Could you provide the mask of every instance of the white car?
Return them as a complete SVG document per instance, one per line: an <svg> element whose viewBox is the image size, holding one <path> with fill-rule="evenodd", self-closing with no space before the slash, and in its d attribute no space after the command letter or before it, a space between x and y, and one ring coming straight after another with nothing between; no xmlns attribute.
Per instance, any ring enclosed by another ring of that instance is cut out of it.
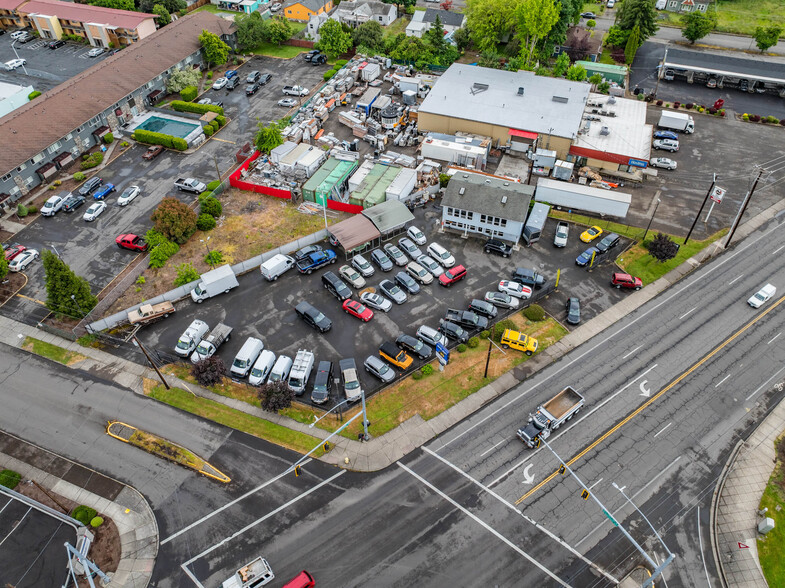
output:
<svg viewBox="0 0 785 588"><path fill-rule="evenodd" d="M20 67L26 64L26 60L19 58L15 59L5 62L4 66L6 70L10 71Z"/></svg>
<svg viewBox="0 0 785 588"><path fill-rule="evenodd" d="M21 30L10 33L10 37L15 40L16 40L26 35L26 31L22 30Z"/></svg>
<svg viewBox="0 0 785 588"><path fill-rule="evenodd" d="M418 263L414 261L407 263L406 270L409 275L417 281L424 285L431 284L433 281L433 275Z"/></svg>
<svg viewBox="0 0 785 588"><path fill-rule="evenodd" d="M455 260L448 250L436 242L433 242L427 246L427 253L440 264L446 268L449 268L455 265Z"/></svg>
<svg viewBox="0 0 785 588"><path fill-rule="evenodd" d="M282 4L278 3L273 3L270 7L270 11L272 12L276 12L282 9Z"/></svg>
<svg viewBox="0 0 785 588"><path fill-rule="evenodd" d="M407 235L418 245L426 245L426 238L423 232L419 230L416 226L410 226L407 230Z"/></svg>
<svg viewBox="0 0 785 588"><path fill-rule="evenodd" d="M88 222L94 221L99 216L103 213L107 206L106 201L99 201L92 204L83 215L83 219Z"/></svg>
<svg viewBox="0 0 785 588"><path fill-rule="evenodd" d="M433 259L430 256L424 255L418 257L416 261L419 264L431 273L435 277L437 278L445 272L440 265Z"/></svg>
<svg viewBox="0 0 785 588"><path fill-rule="evenodd" d="M280 106L287 107L292 107L298 104L298 101L293 98L286 98L279 100L277 104Z"/></svg>
<svg viewBox="0 0 785 588"><path fill-rule="evenodd" d="M650 166L657 168L661 168L671 170L677 169L677 164L674 160L667 158L654 158L650 160Z"/></svg>
<svg viewBox="0 0 785 588"><path fill-rule="evenodd" d="M56 195L49 198L44 204L41 209L42 216L53 216L62 209L65 199L58 195Z"/></svg>
<svg viewBox="0 0 785 588"><path fill-rule="evenodd" d="M437 330L425 325L423 325L418 328L416 333L417 337L425 343L434 347L437 343L447 347L449 343L447 337Z"/></svg>
<svg viewBox="0 0 785 588"><path fill-rule="evenodd" d="M370 292L365 292L360 295L360 300L367 306L371 308L385 312L388 312L392 307L392 302L383 296L382 295Z"/></svg>
<svg viewBox="0 0 785 588"><path fill-rule="evenodd" d="M9 262L9 270L15 272L24 270L30 263L39 258L39 251L32 249L26 249Z"/></svg>
<svg viewBox="0 0 785 588"><path fill-rule="evenodd" d="M225 87L229 80L225 77L220 77L213 83L212 88L214 90L219 90Z"/></svg>
<svg viewBox="0 0 785 588"><path fill-rule="evenodd" d="M126 206L134 200L141 192L141 188L137 186L128 186L122 193L118 198L118 204L122 207Z"/></svg>
<svg viewBox="0 0 785 588"><path fill-rule="evenodd" d="M532 293L532 289L519 283L505 280L499 281L498 291L520 299L527 299L531 297Z"/></svg>
<svg viewBox="0 0 785 588"><path fill-rule="evenodd" d="M776 287L771 284L765 284L758 292L748 299L747 303L752 307L757 309L776 294Z"/></svg>
<svg viewBox="0 0 785 588"><path fill-rule="evenodd" d="M92 49L87 53L88 57L92 58L97 57L101 55L105 52L105 49L101 47L96 47Z"/></svg>

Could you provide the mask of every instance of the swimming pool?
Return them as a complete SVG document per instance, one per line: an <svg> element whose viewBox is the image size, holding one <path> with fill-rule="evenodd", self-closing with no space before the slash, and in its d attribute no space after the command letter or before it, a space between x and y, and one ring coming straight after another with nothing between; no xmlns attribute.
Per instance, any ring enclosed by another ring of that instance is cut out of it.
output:
<svg viewBox="0 0 785 588"><path fill-rule="evenodd" d="M160 117L153 115L135 128L138 129L170 135L185 139L193 132L201 127L200 125L183 121Z"/></svg>

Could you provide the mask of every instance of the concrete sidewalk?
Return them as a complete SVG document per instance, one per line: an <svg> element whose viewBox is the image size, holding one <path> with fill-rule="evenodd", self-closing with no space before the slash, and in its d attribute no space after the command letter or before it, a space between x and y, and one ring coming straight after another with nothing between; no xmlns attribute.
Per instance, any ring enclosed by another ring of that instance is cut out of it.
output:
<svg viewBox="0 0 785 588"><path fill-rule="evenodd" d="M8 468L21 474L23 480L32 480L48 490L77 503L92 507L101 514L109 516L118 528L121 542L121 558L116 572L110 574L112 587L143 588L149 584L158 550L159 537L156 519L148 503L138 491L124 484L6 433L0 432L0 469Z"/></svg>

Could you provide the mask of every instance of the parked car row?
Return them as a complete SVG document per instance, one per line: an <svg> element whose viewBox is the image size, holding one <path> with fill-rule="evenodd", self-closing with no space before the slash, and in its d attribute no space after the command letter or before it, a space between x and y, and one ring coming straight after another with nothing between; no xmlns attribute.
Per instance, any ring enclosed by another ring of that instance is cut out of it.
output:
<svg viewBox="0 0 785 588"><path fill-rule="evenodd" d="M118 190L113 183L104 183L100 177L94 176L85 182L76 193L64 192L47 199L41 209L41 215L48 217L54 216L61 211L68 213L72 212L85 204L87 198L92 195L94 202L83 215L83 219L87 222L91 222L97 219L107 208L106 197ZM127 206L141 194L141 190L139 186L132 185L125 188L118 198L116 203L121 207Z"/></svg>

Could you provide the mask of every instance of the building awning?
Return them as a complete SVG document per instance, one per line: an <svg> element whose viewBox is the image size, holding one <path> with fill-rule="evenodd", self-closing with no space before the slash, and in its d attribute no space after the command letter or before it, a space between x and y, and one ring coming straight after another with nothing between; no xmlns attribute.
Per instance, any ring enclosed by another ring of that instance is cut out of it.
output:
<svg viewBox="0 0 785 588"><path fill-rule="evenodd" d="M537 133L525 131L514 129L509 129L508 132L509 135L523 138L533 140L537 139L538 135Z"/></svg>
<svg viewBox="0 0 785 588"><path fill-rule="evenodd" d="M70 152L66 151L56 156L52 161L61 167L67 165L73 161L73 157Z"/></svg>
<svg viewBox="0 0 785 588"><path fill-rule="evenodd" d="M375 225L361 213L346 220L340 222L330 227L329 232L339 243L345 251L349 251L365 244L379 238L380 234Z"/></svg>
<svg viewBox="0 0 785 588"><path fill-rule="evenodd" d="M110 131L110 127L105 125L103 125L94 131L93 134L97 137L102 137L109 133Z"/></svg>
<svg viewBox="0 0 785 588"><path fill-rule="evenodd" d="M405 204L397 200L389 200L363 210L362 215L370 219L382 235L389 233L403 227L414 219L414 217Z"/></svg>
<svg viewBox="0 0 785 588"><path fill-rule="evenodd" d="M54 163L50 162L39 168L35 171L44 179L46 179L53 175L58 171Z"/></svg>

